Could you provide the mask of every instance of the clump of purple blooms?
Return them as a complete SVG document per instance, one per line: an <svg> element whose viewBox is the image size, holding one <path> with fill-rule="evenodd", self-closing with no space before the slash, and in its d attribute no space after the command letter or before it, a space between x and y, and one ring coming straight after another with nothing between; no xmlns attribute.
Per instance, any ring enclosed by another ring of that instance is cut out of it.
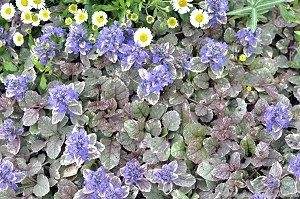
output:
<svg viewBox="0 0 300 199"><path fill-rule="evenodd" d="M256 48L260 39L261 33L261 29L257 28L255 32L252 32L250 28L243 28L236 33L236 37L243 46L244 48L244 54L249 57L250 56L255 52L255 48Z"/></svg>
<svg viewBox="0 0 300 199"><path fill-rule="evenodd" d="M149 56L148 51L144 48L140 46L137 44L123 44L121 48L119 50L121 54L120 56L119 54L119 58L121 62L121 66L123 71L127 71L128 70L133 66L136 68L141 68L142 65L146 63L147 59Z"/></svg>
<svg viewBox="0 0 300 199"><path fill-rule="evenodd" d="M14 121L10 119L5 119L0 125L0 139L6 139L4 140L12 141L16 139L16 138L24 133L24 128L22 127L16 127Z"/></svg>
<svg viewBox="0 0 300 199"><path fill-rule="evenodd" d="M55 110L60 113L70 113L69 108L69 104L79 99L79 93L76 92L71 86L63 85L56 85L50 89L49 92L48 102L53 108L53 110Z"/></svg>
<svg viewBox="0 0 300 199"><path fill-rule="evenodd" d="M168 43L164 43L160 44L155 44L151 45L150 52L151 50L152 63L155 64L160 64L164 65L169 63L173 61L174 60L174 56L173 58L172 54L174 52L175 48Z"/></svg>
<svg viewBox="0 0 300 199"><path fill-rule="evenodd" d="M109 187L110 182L110 178L108 174L106 172L103 166L101 166L95 171L94 171L87 169L83 171L84 183L83 193L92 195L91 196L91 198L96 198L103 197L106 191Z"/></svg>
<svg viewBox="0 0 300 199"><path fill-rule="evenodd" d="M145 179L144 174L146 171L146 167L145 165L141 166L139 162L136 160L134 159L126 163L126 165L120 169L120 172L122 176L123 176L125 180L125 184L130 185L136 185L139 189L140 190L144 192L149 192L151 189L151 183L147 180Z"/></svg>
<svg viewBox="0 0 300 199"><path fill-rule="evenodd" d="M4 83L6 91L6 97L16 97L14 98L18 101L21 101L24 97L25 93L28 89L28 85L30 81L30 78L25 75L20 75L10 74L5 78Z"/></svg>
<svg viewBox="0 0 300 199"><path fill-rule="evenodd" d="M267 199L266 194L262 193L255 193L249 198L252 199Z"/></svg>
<svg viewBox="0 0 300 199"><path fill-rule="evenodd" d="M212 39L208 38L207 41L207 42L200 50L201 62L204 63L209 63L212 71L217 75L221 75L223 73L223 69L225 64L227 60L227 56L228 48L227 44L224 42L218 42Z"/></svg>
<svg viewBox="0 0 300 199"><path fill-rule="evenodd" d="M69 33L68 33L65 45L66 47L65 49L67 53L77 54L79 53L83 55L87 55L91 50L93 47L93 45L90 40L89 42L87 31L85 27L82 24L78 25L71 25L69 29Z"/></svg>
<svg viewBox="0 0 300 199"><path fill-rule="evenodd" d="M140 82L139 88L144 95L147 96L151 94L158 94L167 86L173 82L173 76L169 69L168 65L159 65L152 69L148 70L142 69L139 70L139 74L142 80L141 84Z"/></svg>
<svg viewBox="0 0 300 199"><path fill-rule="evenodd" d="M6 41L4 29L0 24L0 47L1 47L6 45Z"/></svg>
<svg viewBox="0 0 300 199"><path fill-rule="evenodd" d="M284 128L288 128L289 125L292 118L292 115L287 106L286 106L280 102L276 103L278 104L268 106L265 111L263 118L264 122L265 123L267 132L271 134L274 133L281 131Z"/></svg>
<svg viewBox="0 0 300 199"><path fill-rule="evenodd" d="M79 130L72 132L69 134L68 134L65 142L66 146L66 153L67 159L70 159L76 162L77 162L77 159L80 163L81 161L85 162L89 161L89 155L88 157L89 147L89 140L86 131L83 129L79 129Z"/></svg>
<svg viewBox="0 0 300 199"><path fill-rule="evenodd" d="M126 198L129 194L129 187L127 186L122 186L120 179L116 177L112 177L110 180L110 181L109 185L104 194L104 199L119 199Z"/></svg>
<svg viewBox="0 0 300 199"><path fill-rule="evenodd" d="M212 26L215 26L219 24L226 24L227 20L226 12L229 10L228 5L228 0L206 0L208 14L211 16L210 21L209 21Z"/></svg>
<svg viewBox="0 0 300 199"><path fill-rule="evenodd" d="M300 179L300 154L299 152L296 156L290 159L288 169L289 172L293 173L294 176L298 179Z"/></svg>
<svg viewBox="0 0 300 199"><path fill-rule="evenodd" d="M62 47L62 46L53 39L61 39L65 34L65 30L60 27L51 26L47 26L42 30L43 34L40 37L35 40L35 44L32 50L33 54L35 54L38 58L41 64L46 65L56 54Z"/></svg>
<svg viewBox="0 0 300 199"><path fill-rule="evenodd" d="M4 159L0 160L0 191L5 191L9 187L15 190L18 188L17 182L18 183L19 183L25 178L25 174L22 172L15 170L13 166L13 163L8 160Z"/></svg>
<svg viewBox="0 0 300 199"><path fill-rule="evenodd" d="M97 50L96 51L100 56L104 55L108 60L114 63L116 63L118 59L118 57L120 53L120 49L125 40L125 35L124 37L123 29L119 26L118 22L114 22L110 27L104 27L100 32L97 40L95 44Z"/></svg>

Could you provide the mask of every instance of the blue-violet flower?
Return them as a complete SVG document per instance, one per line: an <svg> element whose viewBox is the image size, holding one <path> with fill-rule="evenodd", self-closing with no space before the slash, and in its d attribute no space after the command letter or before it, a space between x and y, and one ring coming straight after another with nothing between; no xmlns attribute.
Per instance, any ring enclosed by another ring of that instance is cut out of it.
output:
<svg viewBox="0 0 300 199"><path fill-rule="evenodd" d="M24 133L24 128L22 127L16 127L14 121L10 119L5 119L0 125L0 139L5 139L9 141L12 141L16 139L16 138Z"/></svg>
<svg viewBox="0 0 300 199"><path fill-rule="evenodd" d="M210 23L213 26L215 26L219 24L226 24L227 20L226 12L229 10L228 5L228 0L206 0L208 14L211 16Z"/></svg>
<svg viewBox="0 0 300 199"><path fill-rule="evenodd" d="M222 42L218 42L212 39L208 38L207 41L207 43L202 47L200 51L201 61L203 63L209 63L212 71L217 75L221 75L223 72L224 66L227 60L227 51L228 51L227 47L228 47L226 43Z"/></svg>
<svg viewBox="0 0 300 199"><path fill-rule="evenodd" d="M239 41L244 47L244 54L248 57L252 55L255 51L255 49L257 46L260 39L261 33L261 29L259 28L254 32L252 32L250 28L243 28L236 33L236 37Z"/></svg>
<svg viewBox="0 0 300 199"><path fill-rule="evenodd" d="M24 75L20 75L10 74L5 78L4 83L6 87L6 97L15 97L16 100L21 101L24 97L25 93L28 89L28 85L30 81L30 78Z"/></svg>
<svg viewBox="0 0 300 199"><path fill-rule="evenodd" d="M21 182L25 177L25 174L22 172L13 169L13 163L8 160L4 159L1 160L0 161L0 191L4 191L7 190L8 187L10 187L15 190L19 187L18 186L17 183Z"/></svg>

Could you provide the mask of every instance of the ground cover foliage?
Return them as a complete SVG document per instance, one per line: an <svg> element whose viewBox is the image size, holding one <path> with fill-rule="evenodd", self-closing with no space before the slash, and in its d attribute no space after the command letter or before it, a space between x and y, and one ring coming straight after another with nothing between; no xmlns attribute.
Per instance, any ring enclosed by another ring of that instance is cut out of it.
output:
<svg viewBox="0 0 300 199"><path fill-rule="evenodd" d="M270 0L174 0L170 1L150 0L115 0L111 1L81 0L18 0L14 1L2 0L0 4L0 193L0 199L24 198L87 199L103 198L108 199L133 198L160 199L236 198L240 199L299 198L300 194L300 78L299 72L300 64L300 5L298 1Z"/></svg>

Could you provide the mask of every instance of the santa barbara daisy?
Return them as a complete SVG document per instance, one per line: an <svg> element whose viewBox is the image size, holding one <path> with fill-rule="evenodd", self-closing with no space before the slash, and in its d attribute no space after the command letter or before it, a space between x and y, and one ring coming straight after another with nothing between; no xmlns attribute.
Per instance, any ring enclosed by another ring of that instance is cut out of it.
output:
<svg viewBox="0 0 300 199"><path fill-rule="evenodd" d="M150 29L143 27L142 28L138 28L134 34L134 42L138 44L142 47L146 47L146 46L150 45L151 41L152 41L153 37L151 33Z"/></svg>
<svg viewBox="0 0 300 199"><path fill-rule="evenodd" d="M44 8L40 10L39 13L39 19L43 21L47 21L51 18L50 15L51 13L48 8Z"/></svg>
<svg viewBox="0 0 300 199"><path fill-rule="evenodd" d="M21 46L24 42L24 38L22 34L18 32L15 32L13 36L13 41L16 46Z"/></svg>
<svg viewBox="0 0 300 199"><path fill-rule="evenodd" d="M75 14L76 13L78 9L77 4L72 4L68 6L68 11L73 14Z"/></svg>
<svg viewBox="0 0 300 199"><path fill-rule="evenodd" d="M108 22L107 18L107 14L105 12L101 11L97 11L93 13L92 18L92 24L98 27L103 27Z"/></svg>
<svg viewBox="0 0 300 199"><path fill-rule="evenodd" d="M14 6L10 3L6 3L2 5L1 8L1 17L5 19L5 20L9 20L14 16L15 12L15 10Z"/></svg>
<svg viewBox="0 0 300 199"><path fill-rule="evenodd" d="M68 17L65 19L65 24L68 26L70 26L73 22L72 18Z"/></svg>
<svg viewBox="0 0 300 199"><path fill-rule="evenodd" d="M192 11L190 17L190 22L193 26L197 28L202 27L205 25L209 23L209 15L204 11L200 9L196 9Z"/></svg>
<svg viewBox="0 0 300 199"><path fill-rule="evenodd" d="M167 23L168 27L172 29L176 28L178 26L178 22L176 18L174 17L170 17L169 19L168 17Z"/></svg>
<svg viewBox="0 0 300 199"><path fill-rule="evenodd" d="M88 14L86 10L84 9L78 9L76 13L75 14L74 18L77 24L80 24L88 20Z"/></svg>
<svg viewBox="0 0 300 199"><path fill-rule="evenodd" d="M32 7L31 6L29 0L16 0L16 4L17 8L21 11L26 11L31 10Z"/></svg>
<svg viewBox="0 0 300 199"><path fill-rule="evenodd" d="M21 15L21 19L24 24L28 24L32 23L32 15L31 11L24 11L26 12L22 12Z"/></svg>
<svg viewBox="0 0 300 199"><path fill-rule="evenodd" d="M45 0L31 0L30 3L31 6L36 9L40 9L45 8Z"/></svg>
<svg viewBox="0 0 300 199"><path fill-rule="evenodd" d="M178 11L179 14L184 14L190 11L190 7L192 7L192 4L189 3L193 1L191 0L172 0L172 4L175 11Z"/></svg>
<svg viewBox="0 0 300 199"><path fill-rule="evenodd" d="M36 27L37 26L39 26L40 22L39 15L37 14L33 14L32 17L32 25Z"/></svg>

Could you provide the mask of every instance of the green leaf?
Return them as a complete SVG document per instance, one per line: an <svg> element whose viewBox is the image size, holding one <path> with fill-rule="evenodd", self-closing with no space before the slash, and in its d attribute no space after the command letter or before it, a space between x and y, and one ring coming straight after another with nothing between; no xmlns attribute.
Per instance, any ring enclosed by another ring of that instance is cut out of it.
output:
<svg viewBox="0 0 300 199"><path fill-rule="evenodd" d="M285 140L287 144L291 149L300 150L300 135L298 134L290 134L286 136L285 135Z"/></svg>
<svg viewBox="0 0 300 199"><path fill-rule="evenodd" d="M132 120L128 120L124 122L124 129L128 134L130 138L138 141L141 141L143 137L143 133L144 132L140 131L140 126L138 121Z"/></svg>
<svg viewBox="0 0 300 199"><path fill-rule="evenodd" d="M52 136L53 135L57 134L57 124L52 124L51 120L52 119L47 116L42 116L38 122L38 129L41 135L48 137Z"/></svg>
<svg viewBox="0 0 300 199"><path fill-rule="evenodd" d="M129 100L129 90L125 84L118 78L113 78L115 79L110 79L103 84L101 89L102 89L101 97L106 100L113 98L117 101L119 107L122 108Z"/></svg>
<svg viewBox="0 0 300 199"><path fill-rule="evenodd" d="M131 103L131 107L133 114L136 119L140 119L141 118L146 117L148 116L150 112L150 108L149 107L145 101L135 101Z"/></svg>
<svg viewBox="0 0 300 199"><path fill-rule="evenodd" d="M4 69L7 71L15 72L19 70L18 69L12 62L8 61L4 61L3 64Z"/></svg>
<svg viewBox="0 0 300 199"><path fill-rule="evenodd" d="M280 193L285 197L290 196L297 193L296 183L294 179L292 178L293 177L287 176L282 179L281 180Z"/></svg>
<svg viewBox="0 0 300 199"><path fill-rule="evenodd" d="M24 113L23 118L22 116L22 121L24 126L31 126L33 125L38 121L39 117L39 109L27 109Z"/></svg>
<svg viewBox="0 0 300 199"><path fill-rule="evenodd" d="M179 128L181 121L181 119L179 113L176 111L168 111L170 112L166 112L163 116L162 119L162 123L164 127L171 131L177 131Z"/></svg>
<svg viewBox="0 0 300 199"><path fill-rule="evenodd" d="M253 8L251 12L250 23L250 27L253 32L256 30L257 26L258 18L257 9L255 8Z"/></svg>
<svg viewBox="0 0 300 199"><path fill-rule="evenodd" d="M202 161L199 165L196 171L197 174L206 180L213 181L217 181L217 180L214 176L213 177L211 173L214 168L213 164L207 160Z"/></svg>
<svg viewBox="0 0 300 199"><path fill-rule="evenodd" d="M54 136L50 137L50 138L47 143L46 149L45 149L47 154L49 158L54 159L56 159L60 153L61 151L62 146L64 142L60 139L60 136Z"/></svg>
<svg viewBox="0 0 300 199"><path fill-rule="evenodd" d="M171 149L171 155L176 158L180 159L184 159L186 156L186 150L185 143L182 137L180 136L178 136L177 141L172 144Z"/></svg>
<svg viewBox="0 0 300 199"><path fill-rule="evenodd" d="M171 192L172 198L175 199L189 199L184 193L179 190L175 190Z"/></svg>
<svg viewBox="0 0 300 199"><path fill-rule="evenodd" d="M50 191L50 187L48 179L45 175L41 174L40 173L37 177L37 183L33 188L33 193L38 197L42 197L46 195Z"/></svg>
<svg viewBox="0 0 300 199"><path fill-rule="evenodd" d="M60 198L67 199L73 199L75 194L78 190L77 186L71 181L66 179L63 179L59 181L57 186L58 188L58 192L60 196Z"/></svg>
<svg viewBox="0 0 300 199"><path fill-rule="evenodd" d="M200 73L206 70L207 68L207 64L205 64L201 62L201 58L199 57L193 57L191 60L192 65L190 71L197 73Z"/></svg>
<svg viewBox="0 0 300 199"><path fill-rule="evenodd" d="M245 152L246 156L250 156L254 154L255 154L255 147L256 149L255 142L251 139L253 138L247 137L245 137L245 138L241 140L240 144L242 148Z"/></svg>
<svg viewBox="0 0 300 199"><path fill-rule="evenodd" d="M120 158L120 153L121 147L119 143L111 139L101 139L101 141L100 141L105 147L104 151L101 153L100 160L102 164L105 168L109 170L113 168L118 165Z"/></svg>
<svg viewBox="0 0 300 199"><path fill-rule="evenodd" d="M82 105L81 102L77 102L77 101L71 104L69 104L68 109L69 107L69 111L76 115L82 115L83 113L82 109Z"/></svg>
<svg viewBox="0 0 300 199"><path fill-rule="evenodd" d="M151 107L150 116L152 118L160 119L167 110L167 106L164 104L158 103L156 104Z"/></svg>
<svg viewBox="0 0 300 199"><path fill-rule="evenodd" d="M41 76L40 83L39 85L42 90L45 90L47 86L47 80L44 74Z"/></svg>

